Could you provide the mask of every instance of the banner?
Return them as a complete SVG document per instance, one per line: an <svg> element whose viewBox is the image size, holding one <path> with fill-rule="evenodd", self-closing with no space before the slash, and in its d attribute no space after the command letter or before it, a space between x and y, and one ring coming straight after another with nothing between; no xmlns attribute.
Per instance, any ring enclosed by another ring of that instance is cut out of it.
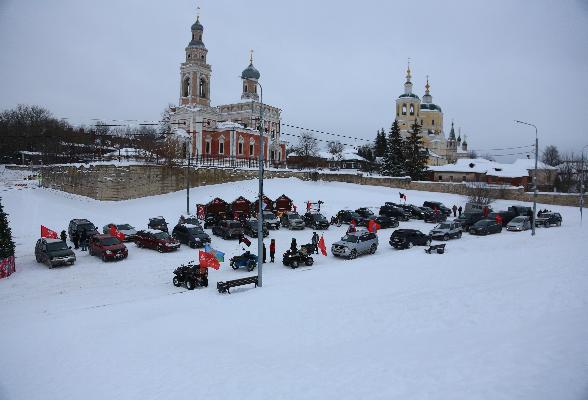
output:
<svg viewBox="0 0 588 400"><path fill-rule="evenodd" d="M197 218L203 220L205 219L205 206L201 204L197 204L196 206Z"/></svg>
<svg viewBox="0 0 588 400"><path fill-rule="evenodd" d="M42 225L41 226L41 236L42 238L46 238L57 239L58 237L58 233Z"/></svg>
<svg viewBox="0 0 588 400"><path fill-rule="evenodd" d="M208 268L212 268L216 270L220 269L220 264L218 260L211 254L200 250L199 253L199 264L201 268L203 267Z"/></svg>
<svg viewBox="0 0 588 400"><path fill-rule="evenodd" d="M125 240L125 236L123 232L118 231L115 225L111 225L110 230L110 234L115 237L121 241L123 241Z"/></svg>
<svg viewBox="0 0 588 400"><path fill-rule="evenodd" d="M239 238L239 244L243 243L247 246L249 246L251 245L251 241L243 235L242 234Z"/></svg>
<svg viewBox="0 0 588 400"><path fill-rule="evenodd" d="M372 233L377 233L377 231L382 227L374 220L370 220L368 224L368 231Z"/></svg>
<svg viewBox="0 0 588 400"><path fill-rule="evenodd" d="M320 238L318 243L318 247L320 250L323 256L327 256L326 244L325 243L324 238L321 234L321 238Z"/></svg>
<svg viewBox="0 0 588 400"><path fill-rule="evenodd" d="M204 251L211 254L220 262L224 262L224 259L225 253L224 253L213 248L208 244L205 244Z"/></svg>
<svg viewBox="0 0 588 400"><path fill-rule="evenodd" d="M15 260L14 256L12 256L7 258L0 261L0 279L5 278L9 276L13 273L16 272L15 265Z"/></svg>

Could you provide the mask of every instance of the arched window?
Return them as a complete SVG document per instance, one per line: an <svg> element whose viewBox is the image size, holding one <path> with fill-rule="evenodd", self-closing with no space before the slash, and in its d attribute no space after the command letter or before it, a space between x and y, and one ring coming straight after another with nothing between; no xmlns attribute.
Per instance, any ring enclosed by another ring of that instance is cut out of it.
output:
<svg viewBox="0 0 588 400"><path fill-rule="evenodd" d="M432 126L435 126L435 121L433 118L432 122Z"/></svg>
<svg viewBox="0 0 588 400"><path fill-rule="evenodd" d="M205 154L210 155L211 153L211 139L209 138L207 138L205 144Z"/></svg>
<svg viewBox="0 0 588 400"><path fill-rule="evenodd" d="M224 155L225 151L224 146L224 137L221 136L219 139L219 151L218 151L220 155Z"/></svg>
<svg viewBox="0 0 588 400"><path fill-rule="evenodd" d="M400 108L397 104L396 113L396 115L399 116L400 114Z"/></svg>
<svg viewBox="0 0 588 400"><path fill-rule="evenodd" d="M414 115L414 105L412 104L410 104L410 114L411 116Z"/></svg>
<svg viewBox="0 0 588 400"><path fill-rule="evenodd" d="M199 88L199 97L202 98L206 98L206 82L204 78L202 78L200 79Z"/></svg>
<svg viewBox="0 0 588 400"><path fill-rule="evenodd" d="M244 149L244 141L242 137L240 137L238 143L238 147L237 151L238 155L243 155Z"/></svg>
<svg viewBox="0 0 588 400"><path fill-rule="evenodd" d="M406 115L407 111L407 107L406 104L403 104L402 107L402 115Z"/></svg>
<svg viewBox="0 0 588 400"><path fill-rule="evenodd" d="M248 89L247 91L247 86L248 85L244 84L243 92L246 93L247 93Z"/></svg>
<svg viewBox="0 0 588 400"><path fill-rule="evenodd" d="M254 143L255 143L253 139L251 141L250 139L249 150L249 157L254 157L255 153L254 152Z"/></svg>
<svg viewBox="0 0 588 400"><path fill-rule="evenodd" d="M183 80L182 85L182 96L185 97L186 97L190 96L190 79L187 75Z"/></svg>

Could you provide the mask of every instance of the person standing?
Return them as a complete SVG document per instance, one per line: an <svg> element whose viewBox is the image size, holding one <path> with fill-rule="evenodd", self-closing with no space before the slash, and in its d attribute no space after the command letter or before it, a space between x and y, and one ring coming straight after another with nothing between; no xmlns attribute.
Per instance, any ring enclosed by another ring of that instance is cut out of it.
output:
<svg viewBox="0 0 588 400"><path fill-rule="evenodd" d="M263 244L262 259L262 263L266 263L266 246L264 242Z"/></svg>
<svg viewBox="0 0 588 400"><path fill-rule="evenodd" d="M452 209L453 211L453 213L454 219L457 215L457 209L458 209L456 205L453 205Z"/></svg>
<svg viewBox="0 0 588 400"><path fill-rule="evenodd" d="M461 208L463 207L459 206L458 211L459 216L463 215L462 214L463 209Z"/></svg>
<svg viewBox="0 0 588 400"><path fill-rule="evenodd" d="M269 248L270 258L270 262L273 263L275 259L275 239L271 239L270 245Z"/></svg>
<svg viewBox="0 0 588 400"><path fill-rule="evenodd" d="M74 231L71 238L75 249L79 249L79 233L76 231Z"/></svg>
<svg viewBox="0 0 588 400"><path fill-rule="evenodd" d="M501 215L497 213L495 218L497 223L502 226L503 220Z"/></svg>
<svg viewBox="0 0 588 400"><path fill-rule="evenodd" d="M60 235L60 239L64 242L68 241L67 240L67 235L65 230L62 230Z"/></svg>
<svg viewBox="0 0 588 400"><path fill-rule="evenodd" d="M290 249L293 252L297 251L297 245L296 238L292 238Z"/></svg>
<svg viewBox="0 0 588 400"><path fill-rule="evenodd" d="M313 246L313 250L315 254L318 254L318 247L319 237L317 233L315 232L313 232L312 240L311 241Z"/></svg>
<svg viewBox="0 0 588 400"><path fill-rule="evenodd" d="M86 230L82 230L80 237L80 244L82 252L87 250L87 244L88 238Z"/></svg>

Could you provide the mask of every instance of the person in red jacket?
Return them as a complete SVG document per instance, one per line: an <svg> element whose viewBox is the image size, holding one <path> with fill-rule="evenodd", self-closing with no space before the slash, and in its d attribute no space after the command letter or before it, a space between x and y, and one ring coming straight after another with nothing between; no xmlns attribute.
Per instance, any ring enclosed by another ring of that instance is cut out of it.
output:
<svg viewBox="0 0 588 400"><path fill-rule="evenodd" d="M270 258L270 262L273 263L275 259L275 239L271 239L271 241L269 247Z"/></svg>
<svg viewBox="0 0 588 400"><path fill-rule="evenodd" d="M503 220L500 214L496 214L496 217L495 218L497 223L501 225L502 227Z"/></svg>

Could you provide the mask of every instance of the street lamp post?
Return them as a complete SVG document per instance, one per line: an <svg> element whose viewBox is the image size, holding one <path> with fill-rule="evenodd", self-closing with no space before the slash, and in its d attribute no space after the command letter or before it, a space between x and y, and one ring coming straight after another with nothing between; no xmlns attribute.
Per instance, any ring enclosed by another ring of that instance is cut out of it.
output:
<svg viewBox="0 0 588 400"><path fill-rule="evenodd" d="M536 216L537 196L538 192L537 185L537 176L538 154L538 132L537 127L533 124L525 122L519 120L515 120L516 123L522 124L534 127L536 136L535 143L535 161L533 181L534 190L533 201L533 205L532 228L532 236L536 235L535 234L535 220Z"/></svg>
<svg viewBox="0 0 588 400"><path fill-rule="evenodd" d="M586 145L582 148L581 153L581 175L580 180L581 178L580 189L580 206L581 224L582 226L583 218L584 196L585 186L584 181L585 183L585 178L584 157L584 152L588 145Z"/></svg>

